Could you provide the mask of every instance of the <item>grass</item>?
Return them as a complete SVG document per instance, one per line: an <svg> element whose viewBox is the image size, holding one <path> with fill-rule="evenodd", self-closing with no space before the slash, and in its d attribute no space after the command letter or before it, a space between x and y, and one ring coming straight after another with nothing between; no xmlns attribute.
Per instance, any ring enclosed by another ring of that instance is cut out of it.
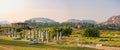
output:
<svg viewBox="0 0 120 50"><path fill-rule="evenodd" d="M79 43L86 44L103 44L105 46L120 47L120 44L119 46L120 42L120 31L109 31L105 30L107 31L101 30L100 33L100 37L99 38L89 37L82 37L82 33L81 35L82 31L80 30L74 30L71 36L73 37L77 37L73 39L81 39L76 41ZM117 35L117 36L116 37L116 35Z"/></svg>
<svg viewBox="0 0 120 50"><path fill-rule="evenodd" d="M31 45L28 44L28 41L22 40L12 40L12 38L3 36L0 36L0 46L4 46L8 48L11 48L15 50L96 50L94 49L82 47L77 47L78 42L79 43L90 44L104 44L102 45L107 46L120 47L119 43L120 45L120 37L114 35L117 35L115 34L119 35L120 33L119 31L101 31L101 37L97 38L90 37L86 38L88 37L82 37L81 35L82 31L80 30L75 30L70 37L63 38L64 40L63 42L62 40L62 45L60 44L53 44L55 45L51 44L45 44ZM0 48L0 50L5 50L2 48ZM73 44L71 46L70 42L71 43ZM68 42L69 44L65 44Z"/></svg>
<svg viewBox="0 0 120 50"><path fill-rule="evenodd" d="M11 38L3 36L0 36L0 46L4 46L8 48L11 48L15 50L96 50L94 49L82 47L73 46L65 45L58 45L44 44L30 45L29 46L28 41L16 40L12 40ZM0 50L3 50L1 47Z"/></svg>
<svg viewBox="0 0 120 50"><path fill-rule="evenodd" d="M89 38L78 36L79 39L83 39L78 41L85 44L104 44L102 45L106 46L119 47L120 47L119 43L120 45L120 37L99 37L99 38L87 37Z"/></svg>

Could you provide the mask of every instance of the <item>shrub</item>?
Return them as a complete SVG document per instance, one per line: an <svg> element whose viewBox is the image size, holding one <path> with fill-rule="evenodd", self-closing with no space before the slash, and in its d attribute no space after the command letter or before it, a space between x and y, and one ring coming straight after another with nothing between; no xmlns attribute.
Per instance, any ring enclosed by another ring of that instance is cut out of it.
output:
<svg viewBox="0 0 120 50"><path fill-rule="evenodd" d="M17 32L21 32L23 30L19 28L16 29Z"/></svg>
<svg viewBox="0 0 120 50"><path fill-rule="evenodd" d="M68 26L65 26L61 28L62 35L65 36L70 36L68 35L72 34L72 28Z"/></svg>
<svg viewBox="0 0 120 50"><path fill-rule="evenodd" d="M99 32L100 33L98 29L95 27L90 27L83 30L83 36L88 37L99 37L100 36Z"/></svg>
<svg viewBox="0 0 120 50"><path fill-rule="evenodd" d="M101 39L98 41L109 41L109 39Z"/></svg>
<svg viewBox="0 0 120 50"><path fill-rule="evenodd" d="M61 27L55 27L50 29L51 36L53 37L57 35L57 32L62 32L62 36L69 36L72 32L72 28L68 26L63 26Z"/></svg>
<svg viewBox="0 0 120 50"><path fill-rule="evenodd" d="M114 40L110 38L108 39L101 39L98 41L114 41Z"/></svg>

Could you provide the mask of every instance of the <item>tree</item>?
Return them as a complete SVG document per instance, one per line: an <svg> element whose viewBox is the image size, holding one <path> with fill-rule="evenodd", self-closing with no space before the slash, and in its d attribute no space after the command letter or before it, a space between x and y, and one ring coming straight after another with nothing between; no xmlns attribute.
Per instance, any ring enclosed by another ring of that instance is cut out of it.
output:
<svg viewBox="0 0 120 50"><path fill-rule="evenodd" d="M17 32L21 32L23 30L19 28L16 29Z"/></svg>
<svg viewBox="0 0 120 50"><path fill-rule="evenodd" d="M57 31L58 32L60 33L61 31L63 37L64 36L70 36L68 35L72 34L72 28L69 26L63 26L61 27L55 27L50 29L51 36L53 37L57 35Z"/></svg>
<svg viewBox="0 0 120 50"><path fill-rule="evenodd" d="M72 28L68 26L63 26L61 29L63 30L61 31L64 37L65 36L69 36L72 32Z"/></svg>
<svg viewBox="0 0 120 50"><path fill-rule="evenodd" d="M93 26L94 27L89 27L85 29L84 28L83 36L88 37L99 37L100 36L99 32L100 33L98 29L97 28Z"/></svg>

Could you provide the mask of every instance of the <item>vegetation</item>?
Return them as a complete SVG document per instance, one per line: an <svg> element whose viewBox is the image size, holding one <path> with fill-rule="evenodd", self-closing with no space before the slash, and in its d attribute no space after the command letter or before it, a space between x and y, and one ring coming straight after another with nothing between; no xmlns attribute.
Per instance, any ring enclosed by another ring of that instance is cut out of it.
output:
<svg viewBox="0 0 120 50"><path fill-rule="evenodd" d="M72 32L72 28L69 26L63 26L61 27L55 27L50 29L51 35L52 37L56 36L57 33L61 32L63 36L69 36Z"/></svg>
<svg viewBox="0 0 120 50"><path fill-rule="evenodd" d="M11 49L18 50L96 50L94 49L82 47L78 47L73 45L72 46L66 45L60 45L46 44L42 44L34 45L30 45L29 46L28 41L21 40L23 41L19 40L21 41L17 40L16 42L16 40L12 40L11 38L3 36L0 36L0 46L4 46ZM1 47L1 49L2 49L2 48Z"/></svg>
<svg viewBox="0 0 120 50"><path fill-rule="evenodd" d="M100 36L99 31L96 27L91 27L84 29L83 36L88 37L99 37Z"/></svg>
<svg viewBox="0 0 120 50"><path fill-rule="evenodd" d="M41 22L29 22L28 25L34 27L41 28L45 28L56 27L60 25L58 22L45 23Z"/></svg>
<svg viewBox="0 0 120 50"><path fill-rule="evenodd" d="M120 31L100 30L100 33L99 33L100 37L98 37L96 38L96 37L84 37L82 36L82 33L85 32L83 30L75 29L75 30L73 30L73 32L72 31L71 38L70 39L74 39L74 40L70 40L70 41L74 41L74 42L80 43L80 44L102 44L104 46L120 47L119 43L120 44L120 40L119 39L120 39ZM74 40L75 40L75 41Z"/></svg>
<svg viewBox="0 0 120 50"><path fill-rule="evenodd" d="M19 28L16 29L17 32L21 32L23 30Z"/></svg>
<svg viewBox="0 0 120 50"><path fill-rule="evenodd" d="M77 27L76 23L70 22L62 22L64 23L54 22L47 23L41 22L27 22L28 24L28 26L40 28L50 28L55 27L68 26L75 28L77 28ZM82 30L83 29L91 25L94 25L90 23L81 23L82 28L81 26Z"/></svg>
<svg viewBox="0 0 120 50"><path fill-rule="evenodd" d="M40 50L38 49L45 50L43 49L50 50L79 50L79 49L83 50L81 49L86 50L95 50L93 49L87 48L77 47L76 45L80 43L81 44L104 44L102 45L107 46L120 47L120 45L117 44L120 44L120 39L119 41L120 37L120 31L118 30L119 31L113 30L98 30L101 28L98 28L95 26L91 24L91 25L88 24L87 26L87 24L83 26L82 25L82 29L76 29L75 26L74 28L72 24L69 26L70 23L65 23L62 25L58 25L60 26L56 25L52 26L52 25L51 23L52 28L41 28L41 30L49 30L50 32L51 37L54 38L52 37L56 36L56 33L58 33L62 32L63 38L62 36L63 40L55 42L56 41L52 41L49 43L51 44L41 44L35 45L31 45L27 44L30 42L26 41L22 41L24 40L20 41L12 40L11 38L7 37L0 36L0 44L1 46L5 46L9 48L12 48L16 50ZM28 30L17 29L17 33L21 36L22 36L22 32L27 32ZM3 31L5 31L3 30L7 28L5 28L0 28L0 32ZM57 44L52 44L51 43L53 43L53 42ZM35 27L37 25L36 23ZM48 23L47 27L49 25ZM67 26L64 26L65 25ZM84 28L86 29L83 29Z"/></svg>
<svg viewBox="0 0 120 50"><path fill-rule="evenodd" d="M120 31L120 26L115 24L111 24L107 25L103 25L99 26L99 29L102 30L112 30L110 31L115 30L116 30Z"/></svg>

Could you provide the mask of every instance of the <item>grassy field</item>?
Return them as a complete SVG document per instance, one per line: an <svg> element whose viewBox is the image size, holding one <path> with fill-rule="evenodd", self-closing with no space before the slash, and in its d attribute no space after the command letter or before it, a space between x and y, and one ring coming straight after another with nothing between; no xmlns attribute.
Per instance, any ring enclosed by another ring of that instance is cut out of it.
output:
<svg viewBox="0 0 120 50"><path fill-rule="evenodd" d="M64 45L58 45L44 44L30 45L29 45L27 41L19 40L11 40L13 39L8 37L2 36L0 36L0 46L2 46L16 50L94 50L96 49L87 48L74 46ZM0 48L0 50L5 50L1 48Z"/></svg>
<svg viewBox="0 0 120 50"><path fill-rule="evenodd" d="M107 46L120 47L119 43L120 45L120 38L119 34L120 36L120 31L100 31L101 36L99 38L87 37L83 37L81 36L82 32L82 30L74 30L71 36L69 37L63 37L63 40L58 42L58 44L41 44L33 45L29 45L28 41L22 40L12 40L12 38L3 36L0 36L0 46L2 46L16 50L96 50L94 49L82 47L77 47L77 44L80 44L78 43L83 44L104 44L102 45ZM0 50L5 50L2 48L0 48Z"/></svg>
<svg viewBox="0 0 120 50"><path fill-rule="evenodd" d="M84 44L103 44L105 46L120 47L119 43L120 45L120 31L115 31L101 30L100 33L100 37L99 38L89 37L83 37L81 36L82 32L81 30L74 30L74 31L71 36L71 37L75 37L77 38L73 38L75 39L73 40L78 39L80 40L76 40L77 41L76 42ZM72 41L72 40L71 39L71 41ZM74 42L75 42L75 41L74 40Z"/></svg>

